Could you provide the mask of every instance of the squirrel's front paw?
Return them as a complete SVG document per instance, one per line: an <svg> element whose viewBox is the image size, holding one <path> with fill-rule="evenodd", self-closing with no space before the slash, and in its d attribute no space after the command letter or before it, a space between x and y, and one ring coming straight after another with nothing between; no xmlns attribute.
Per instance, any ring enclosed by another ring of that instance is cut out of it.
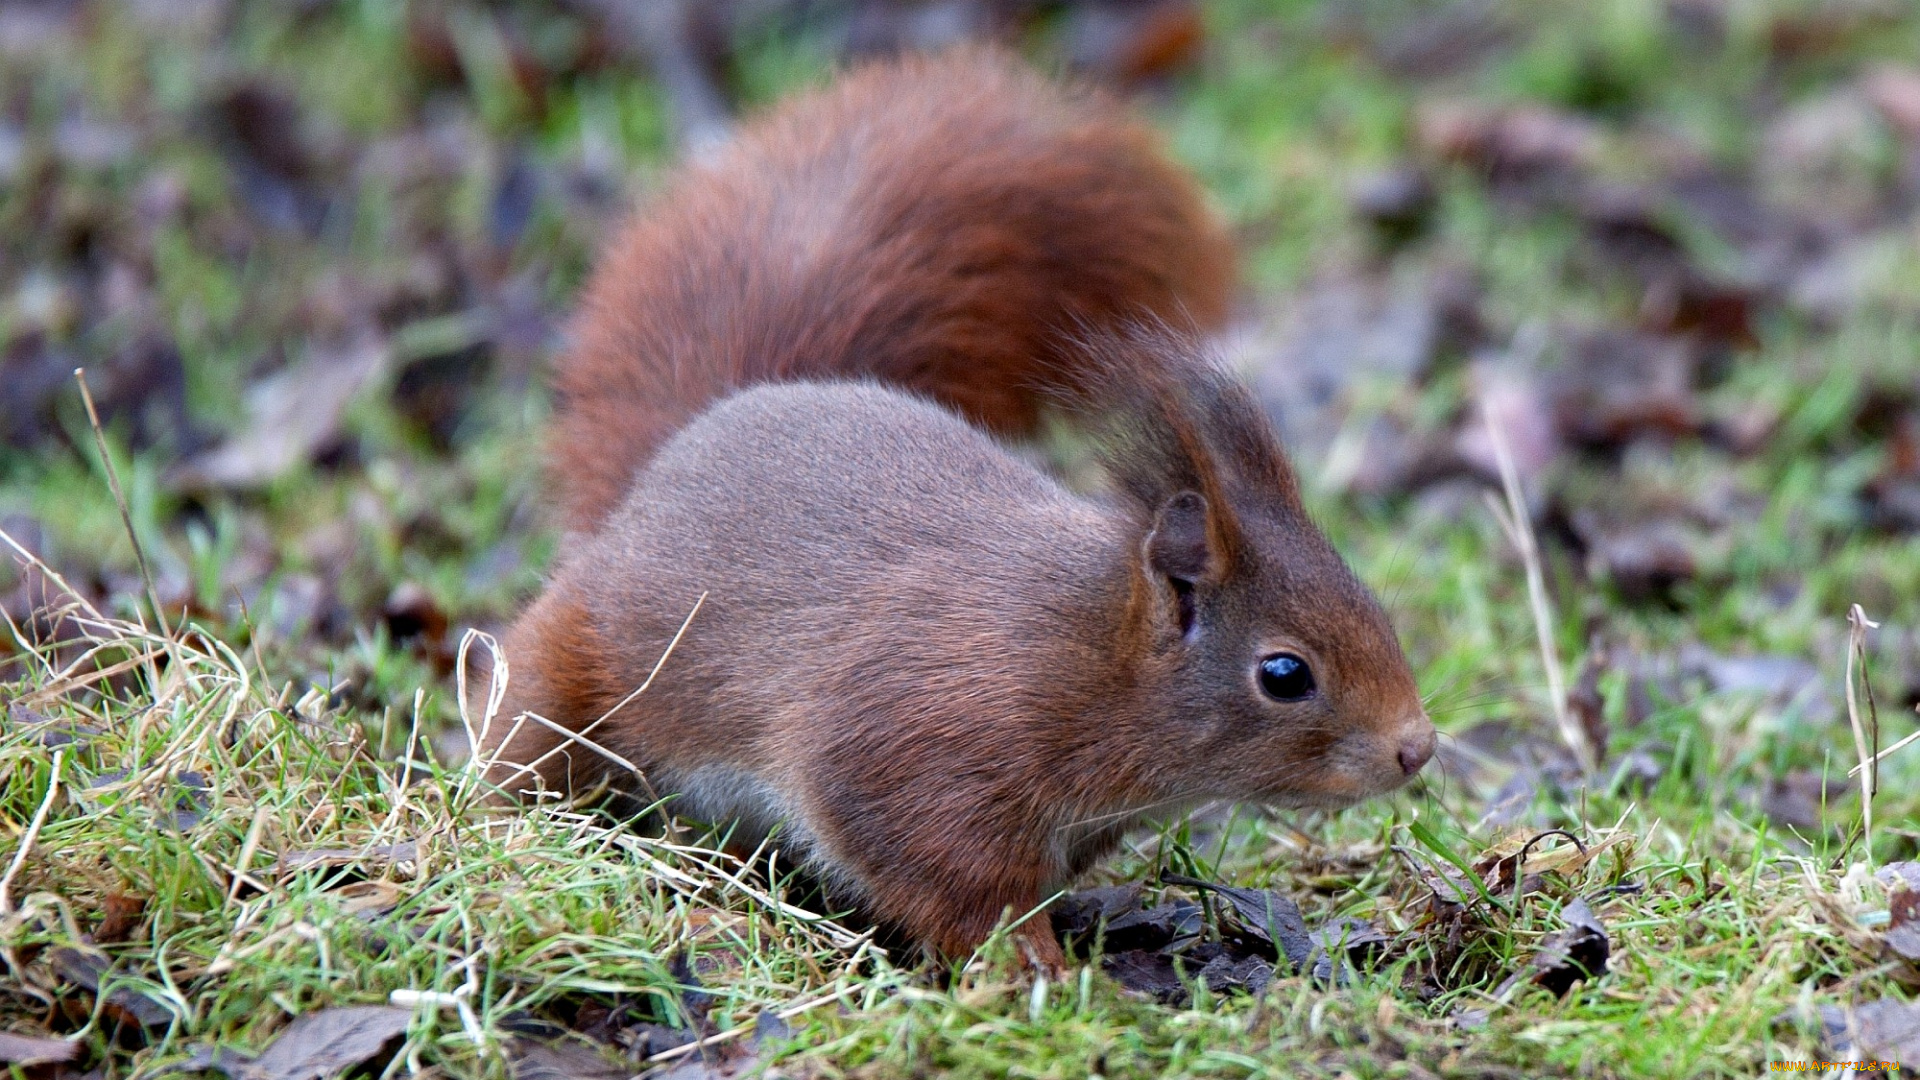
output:
<svg viewBox="0 0 1920 1080"><path fill-rule="evenodd" d="M1044 918L1029 921L1015 932L1014 941L1024 968L1035 977L1054 982L1063 982L1068 974L1067 961L1059 941L1053 936L1050 926Z"/></svg>

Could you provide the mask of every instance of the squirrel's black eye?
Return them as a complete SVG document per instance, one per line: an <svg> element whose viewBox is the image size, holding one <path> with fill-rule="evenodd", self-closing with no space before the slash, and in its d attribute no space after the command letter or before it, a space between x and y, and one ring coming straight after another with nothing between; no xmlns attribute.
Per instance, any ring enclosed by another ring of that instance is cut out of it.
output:
<svg viewBox="0 0 1920 1080"><path fill-rule="evenodd" d="M1281 653L1266 658L1259 664L1259 678L1262 689L1269 696L1280 701L1297 701L1311 696L1316 688L1313 676L1306 662L1293 654Z"/></svg>

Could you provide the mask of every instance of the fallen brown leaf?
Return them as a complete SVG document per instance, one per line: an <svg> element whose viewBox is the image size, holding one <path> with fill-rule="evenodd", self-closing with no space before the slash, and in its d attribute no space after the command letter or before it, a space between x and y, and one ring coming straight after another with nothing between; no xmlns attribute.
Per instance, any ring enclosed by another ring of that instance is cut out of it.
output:
<svg viewBox="0 0 1920 1080"><path fill-rule="evenodd" d="M1703 543L1690 525L1669 515L1639 520L1603 522L1598 514L1581 511L1572 515L1575 527L1586 547L1586 570L1591 577L1609 582L1627 602L1639 603L1658 602L1678 605L1675 589L1698 578L1701 564L1694 550Z"/></svg>
<svg viewBox="0 0 1920 1080"><path fill-rule="evenodd" d="M287 87L257 79L238 82L210 104L205 125L225 155L243 204L263 223L278 229L313 231L319 228L332 198L320 174L330 152L298 97Z"/></svg>
<svg viewBox="0 0 1920 1080"><path fill-rule="evenodd" d="M1432 180L1425 171L1411 163L1365 175L1349 189L1348 199L1356 215L1369 223L1389 246L1398 246L1409 242L1427 231L1438 202L1438 193Z"/></svg>
<svg viewBox="0 0 1920 1080"><path fill-rule="evenodd" d="M761 1053L771 1043L782 1043L792 1038L792 1029L772 1010L764 1010L756 1016L750 1040L724 1042L702 1047L696 1052L680 1058L677 1063L660 1072L648 1074L650 1080L730 1080L735 1077L762 1075Z"/></svg>
<svg viewBox="0 0 1920 1080"><path fill-rule="evenodd" d="M1888 947L1896 954L1907 960L1920 962L1920 891L1904 888L1892 892L1889 903L1890 915L1889 927L1883 936Z"/></svg>
<svg viewBox="0 0 1920 1080"><path fill-rule="evenodd" d="M1721 655L1698 645L1690 645L1682 648L1678 661L1683 674L1702 676L1714 693L1750 694L1781 710L1797 710L1812 719L1823 721L1838 716L1841 705L1837 694L1822 676L1817 666L1804 658L1777 654Z"/></svg>
<svg viewBox="0 0 1920 1080"><path fill-rule="evenodd" d="M39 1065L71 1063L79 1059L81 1044L69 1039L4 1032L0 1032L0 1063L26 1067Z"/></svg>
<svg viewBox="0 0 1920 1080"><path fill-rule="evenodd" d="M1699 358L1694 344L1684 339L1613 330L1573 331L1565 343L1566 359L1548 381L1547 389L1559 428L1573 443L1594 448L1614 448L1633 439L1649 435L1670 439L1697 434L1702 419L1695 394Z"/></svg>
<svg viewBox="0 0 1920 1080"><path fill-rule="evenodd" d="M1152 0L1146 3L1118 4L1079 4L1070 6L1065 33L1066 48L1075 66L1119 83L1128 84L1166 78L1192 67L1203 53L1206 35L1199 5L1192 0Z"/></svg>
<svg viewBox="0 0 1920 1080"><path fill-rule="evenodd" d="M1569 173L1586 169L1597 159L1601 146L1600 130L1593 122L1575 114L1536 104L1496 106L1478 102L1439 102L1420 108L1415 119L1415 139L1426 154L1478 168L1496 184L1529 178L1541 173Z"/></svg>
<svg viewBox="0 0 1920 1080"><path fill-rule="evenodd" d="M1512 889L1518 873L1530 879L1547 872L1570 878L1583 869L1602 852L1624 841L1628 834L1618 833L1598 843L1584 844L1562 830L1514 829L1486 849L1470 865L1482 878L1490 891L1497 894ZM1564 842L1559 846L1546 846L1551 838Z"/></svg>
<svg viewBox="0 0 1920 1080"><path fill-rule="evenodd" d="M1260 956L1239 956L1223 948L1220 953L1207 960L1197 973L1197 978L1213 993L1222 993L1232 990L1242 991L1257 998L1263 994L1270 983L1275 969L1272 963Z"/></svg>
<svg viewBox="0 0 1920 1080"><path fill-rule="evenodd" d="M1920 1003L1903 1002L1892 998L1884 998L1850 1008L1836 1005L1820 1006L1826 1056L1842 1061L1869 1059L1906 1062L1920 1060Z"/></svg>
<svg viewBox="0 0 1920 1080"><path fill-rule="evenodd" d="M512 1080L624 1080L632 1074L632 1069L611 1059L607 1055L587 1044L576 1039L542 1042L519 1037L508 1041L506 1052Z"/></svg>
<svg viewBox="0 0 1920 1080"><path fill-rule="evenodd" d="M405 1032L414 1015L412 1010L382 1005L333 1007L296 1017L261 1054L230 1075L235 1080L328 1080L371 1060Z"/></svg>
<svg viewBox="0 0 1920 1080"><path fill-rule="evenodd" d="M149 774L133 774L124 769L110 771L93 778L85 790L88 796L129 782L158 801L158 821L182 833L203 822L209 807L210 783L205 775L195 771L180 771L154 781L149 779Z"/></svg>
<svg viewBox="0 0 1920 1080"><path fill-rule="evenodd" d="M1542 939L1537 951L1527 967L1512 974L1495 992L1495 997L1502 998L1522 981L1531 981L1546 988L1558 996L1564 996L1576 982L1604 975L1610 951L1610 941L1603 923L1584 899L1576 898L1562 908L1561 917L1566 926Z"/></svg>
<svg viewBox="0 0 1920 1080"><path fill-rule="evenodd" d="M158 1028L170 1025L176 1018L175 1012L159 1001L131 988L122 986L109 991L100 999L102 1010L119 1023L142 1028ZM69 985L97 996L112 971L111 961L102 953L88 949L61 947L50 952L49 962L55 973Z"/></svg>
<svg viewBox="0 0 1920 1080"><path fill-rule="evenodd" d="M1084 890L1067 895L1051 907L1048 913L1053 932L1069 949L1082 952L1091 947L1100 931L1114 919L1128 913L1140 910L1143 886L1137 883Z"/></svg>
<svg viewBox="0 0 1920 1080"><path fill-rule="evenodd" d="M1107 954L1141 950L1158 950L1191 940L1201 934L1203 913L1199 905L1186 900L1172 900L1151 908L1140 907L1142 885L1134 884L1083 891L1062 899L1052 916L1055 932L1069 948L1085 952L1098 941Z"/></svg>
<svg viewBox="0 0 1920 1080"><path fill-rule="evenodd" d="M182 464L169 475L169 483L175 490L252 489L264 486L287 471L308 462L340 437L340 426L350 402L388 366L390 354L385 341L367 337L345 348L313 350L302 362L257 383L249 393L249 423L245 430L221 445Z"/></svg>
<svg viewBox="0 0 1920 1080"><path fill-rule="evenodd" d="M1342 917L1312 932L1309 937L1315 947L1311 975L1322 984L1344 986L1349 978L1349 962L1379 952L1389 941L1388 937L1370 922Z"/></svg>
<svg viewBox="0 0 1920 1080"><path fill-rule="evenodd" d="M393 641L399 644L417 640L429 652L439 647L449 629L449 619L445 611L423 585L409 581L396 586L383 607L382 615Z"/></svg>
<svg viewBox="0 0 1920 1080"><path fill-rule="evenodd" d="M97 944L107 944L125 941L137 927L146 907L146 898L116 891L107 894L103 900L103 912L101 920L92 933L92 940Z"/></svg>
<svg viewBox="0 0 1920 1080"><path fill-rule="evenodd" d="M1128 991L1149 997L1164 1004L1176 1005L1185 1003L1190 998L1190 990L1172 956L1158 951L1132 950L1105 955L1101 961L1102 970Z"/></svg>
<svg viewBox="0 0 1920 1080"><path fill-rule="evenodd" d="M1245 931L1273 951L1273 958L1285 957L1296 971L1305 971L1313 949L1307 926L1297 904L1290 898L1276 891L1247 889L1207 882L1186 876L1162 872L1161 883L1200 889L1216 893L1229 901Z"/></svg>
<svg viewBox="0 0 1920 1080"><path fill-rule="evenodd" d="M1759 797L1760 808L1775 825L1800 832L1816 832L1826 827L1825 812L1826 807L1843 805L1848 793L1853 790L1843 777L1827 776L1810 769L1796 769L1768 780Z"/></svg>
<svg viewBox="0 0 1920 1080"><path fill-rule="evenodd" d="M1903 888L1920 892L1920 862L1910 861L1896 861L1884 865L1875 873L1875 877L1891 891Z"/></svg>

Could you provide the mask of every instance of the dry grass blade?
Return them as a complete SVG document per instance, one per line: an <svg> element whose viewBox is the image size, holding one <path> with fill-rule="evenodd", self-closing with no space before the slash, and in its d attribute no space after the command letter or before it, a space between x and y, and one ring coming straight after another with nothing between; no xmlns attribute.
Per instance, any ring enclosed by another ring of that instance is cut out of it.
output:
<svg viewBox="0 0 1920 1080"><path fill-rule="evenodd" d="M122 489L86 379L84 368L76 368L74 372L106 476L133 550L150 605L163 637L171 638L168 623L145 552L132 523L130 508Z"/></svg>
<svg viewBox="0 0 1920 1080"><path fill-rule="evenodd" d="M15 908L11 899L11 888L36 842L58 793L65 752L64 748L56 749L51 766L46 794L24 832L4 875L0 877L0 917L15 914Z"/></svg>
<svg viewBox="0 0 1920 1080"><path fill-rule="evenodd" d="M478 787L501 761L498 751L483 758L480 752L504 699L510 675L509 664L495 637L479 632L470 632L462 642L456 667L461 718L475 752L469 767L469 778ZM502 749L509 745L529 719L562 737L562 742L531 762L517 764L510 775L492 785L499 788L529 774L536 775L539 767L570 745L578 745L629 771L653 805L663 801L639 766L588 737L595 729L642 695L649 687L675 651L704 604L708 594L702 592L642 683L600 716L575 732L531 711L514 718L514 725L497 746ZM483 644L490 650L491 660L486 710L477 728L472 719L468 697L467 654L474 644ZM679 826L669 815L670 826L678 836Z"/></svg>
<svg viewBox="0 0 1920 1080"><path fill-rule="evenodd" d="M1513 455L1501 425L1483 402L1482 415L1504 488L1505 508L1489 494L1487 503L1520 555L1525 569L1530 605L1556 723L1562 738L1584 770L1590 774L1598 767L1598 749L1570 710L1561 660L1553 630L1554 623L1551 602L1547 594L1541 555L1531 526L1530 517Z"/></svg>
<svg viewBox="0 0 1920 1080"><path fill-rule="evenodd" d="M1879 624L1869 619L1860 604L1852 604L1848 611L1849 641L1845 675L1845 697L1849 721L1859 761L1857 771L1861 783L1862 819L1861 833L1866 849L1870 854L1873 823L1872 804L1878 788L1879 730L1877 711L1865 670L1865 645L1867 630L1879 628ZM1864 696L1865 701L1864 720L1860 700Z"/></svg>
<svg viewBox="0 0 1920 1080"><path fill-rule="evenodd" d="M1920 741L1920 731L1915 731L1873 755L1871 759L1857 764L1850 769L1848 774L1850 778L1858 775L1869 766L1877 768L1879 764L1907 746ZM1915 711L1920 711L1918 706Z"/></svg>

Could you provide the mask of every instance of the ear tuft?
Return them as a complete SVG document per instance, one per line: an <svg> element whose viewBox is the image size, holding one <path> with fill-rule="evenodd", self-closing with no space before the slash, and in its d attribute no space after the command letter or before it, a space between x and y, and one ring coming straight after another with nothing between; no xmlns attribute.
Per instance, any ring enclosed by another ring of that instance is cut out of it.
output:
<svg viewBox="0 0 1920 1080"><path fill-rule="evenodd" d="M1196 491L1182 491L1166 500L1156 513L1152 528L1145 539L1148 563L1154 570L1170 579L1187 584L1216 582L1221 575L1222 559L1210 529L1208 500Z"/></svg>

